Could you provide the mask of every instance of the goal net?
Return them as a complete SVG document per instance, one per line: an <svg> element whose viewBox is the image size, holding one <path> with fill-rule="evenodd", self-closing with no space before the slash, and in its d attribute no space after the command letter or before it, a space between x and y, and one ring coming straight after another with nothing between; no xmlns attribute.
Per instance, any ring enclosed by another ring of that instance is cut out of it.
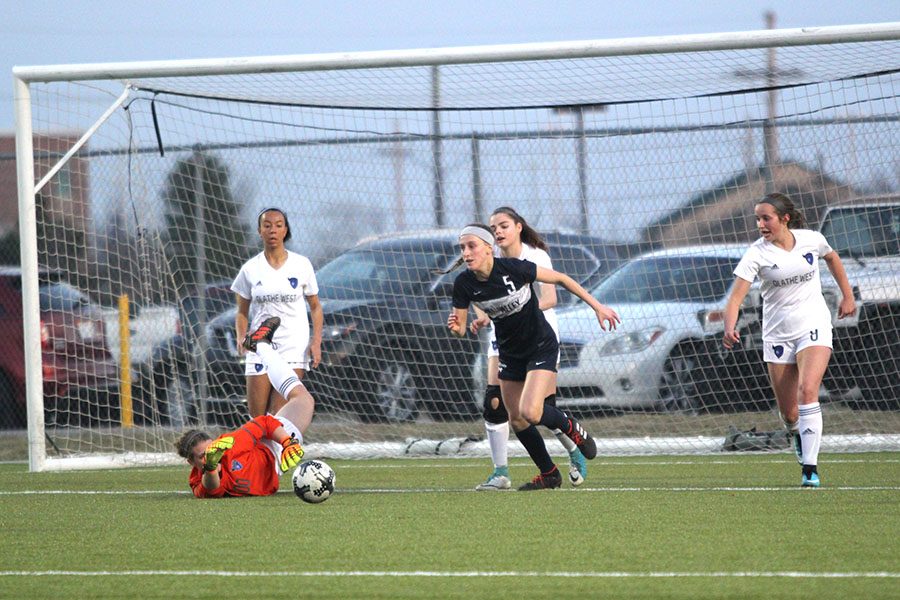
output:
<svg viewBox="0 0 900 600"><path fill-rule="evenodd" d="M33 469L175 461L172 441L187 427L223 432L247 419L244 365L235 348L233 280L244 261L262 250L255 219L263 207L283 208L293 228L289 249L309 257L316 269L325 316L322 365L303 380L316 399L316 415L304 443L312 456L487 455L481 411L486 372L485 335L453 339L445 328L454 273L437 276L457 258L456 231L469 222L486 222L496 207L511 206L545 237L556 269L569 273L623 317L618 332L602 332L590 310L560 289L557 310L561 340L557 404L581 417L603 454L715 452L730 449L787 449L762 357L759 293L754 286L741 311L742 345L731 353L722 348L722 313L738 259L757 235L753 204L768 192L783 192L800 208L810 229L824 228L850 274L860 312L835 324L835 353L821 393L826 425L825 451L900 448L900 247L900 110L900 24L880 25L593 42L231 60L20 68L16 73L27 394L10 394L6 427L27 423ZM836 312L841 293L821 263L825 299ZM752 428L771 436L743 435Z"/></svg>

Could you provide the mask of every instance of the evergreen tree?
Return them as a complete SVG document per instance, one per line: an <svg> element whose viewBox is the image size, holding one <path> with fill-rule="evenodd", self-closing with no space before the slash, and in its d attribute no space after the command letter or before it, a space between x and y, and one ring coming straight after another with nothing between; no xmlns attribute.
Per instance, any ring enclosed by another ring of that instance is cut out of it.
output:
<svg viewBox="0 0 900 600"><path fill-rule="evenodd" d="M189 158L178 161L167 179L163 197L165 204L165 229L162 233L166 256L178 290L183 294L194 292L202 269L207 282L233 279L248 256L248 225L241 217L240 205L233 196L227 166L215 156L196 151Z"/></svg>

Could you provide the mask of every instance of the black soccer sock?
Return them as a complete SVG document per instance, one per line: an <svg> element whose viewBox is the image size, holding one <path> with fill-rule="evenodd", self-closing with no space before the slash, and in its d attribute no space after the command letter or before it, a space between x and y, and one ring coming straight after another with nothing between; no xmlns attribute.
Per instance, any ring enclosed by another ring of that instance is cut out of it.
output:
<svg viewBox="0 0 900 600"><path fill-rule="evenodd" d="M570 421L566 414L554 406L546 404L543 407L543 412L540 420L540 424L552 430L560 429L564 434L569 431L571 426Z"/></svg>
<svg viewBox="0 0 900 600"><path fill-rule="evenodd" d="M551 472L555 468L555 464L549 454L543 439L534 425L529 425L529 427L521 431L515 431L517 437L524 447L535 464L543 474Z"/></svg>

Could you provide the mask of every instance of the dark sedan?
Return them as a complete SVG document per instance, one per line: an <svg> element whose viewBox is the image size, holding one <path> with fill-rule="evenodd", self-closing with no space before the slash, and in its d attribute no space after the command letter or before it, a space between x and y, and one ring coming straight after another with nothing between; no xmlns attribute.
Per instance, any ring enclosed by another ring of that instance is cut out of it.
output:
<svg viewBox="0 0 900 600"><path fill-rule="evenodd" d="M480 411L477 399L482 385L484 340L471 336L461 339L450 336L445 324L450 305L449 294L457 272L439 274L458 258L457 231L421 232L369 239L350 249L319 269L317 275L325 316L322 366L310 373L306 381L322 409L341 409L367 421L409 421L426 411L436 421L472 417ZM617 247L591 237L571 234L551 233L545 235L555 267L590 287L621 262ZM244 393L243 369L235 350L233 310L219 316L208 326L211 393ZM560 291L560 305L571 301L570 295Z"/></svg>

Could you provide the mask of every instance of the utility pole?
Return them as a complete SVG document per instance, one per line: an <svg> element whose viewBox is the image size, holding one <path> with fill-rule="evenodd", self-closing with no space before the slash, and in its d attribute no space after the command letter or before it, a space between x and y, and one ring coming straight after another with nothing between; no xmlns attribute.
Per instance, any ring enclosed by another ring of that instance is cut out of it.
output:
<svg viewBox="0 0 900 600"><path fill-rule="evenodd" d="M473 222L481 222L484 217L483 204L483 190L481 176L480 145L478 137L474 134L471 140L472 174L473 188Z"/></svg>
<svg viewBox="0 0 900 600"><path fill-rule="evenodd" d="M776 48L770 46L767 50L767 65L765 73L767 92L767 116L763 130L764 142L764 154L767 173L766 178L766 186L769 193L774 192L774 182L772 168L779 160L777 133L775 129L775 121L777 110L777 93L775 89L776 84L777 54ZM766 29L775 29L775 14L772 10L765 13Z"/></svg>
<svg viewBox="0 0 900 600"><path fill-rule="evenodd" d="M575 122L574 134L576 146L576 164L578 179L579 206L580 220L579 228L581 233L588 234L590 229L588 202L587 146L584 116L586 112L602 112L606 111L606 105L599 103L593 104L582 104L567 106L559 106L552 109L555 114L560 115L565 114L574 116Z"/></svg>
<svg viewBox="0 0 900 600"><path fill-rule="evenodd" d="M394 224L397 232L406 230L405 215L405 194L404 190L405 168L405 162L408 152L404 146L403 141L403 134L400 130L399 122L395 119L394 136L395 136L390 148L377 151L381 154L384 154L390 157L392 161L394 180Z"/></svg>
<svg viewBox="0 0 900 600"><path fill-rule="evenodd" d="M434 184L433 201L436 227L443 228L445 224L444 216L443 185L442 140L440 113L440 73L438 65L433 65L431 69L432 79L432 104L433 108L432 115L432 145Z"/></svg>
<svg viewBox="0 0 900 600"><path fill-rule="evenodd" d="M777 65L777 48L770 46L767 50L767 59L765 69L739 69L734 73L737 77L757 80L762 79L765 85L766 93L766 114L763 126L763 145L764 153L763 168L765 175L767 193L773 192L775 187L773 167L780 162L778 138L776 125L778 92L777 87L783 79L800 75L800 71L796 69L780 70ZM764 16L767 29L774 29L776 25L776 14L772 11L766 11Z"/></svg>

